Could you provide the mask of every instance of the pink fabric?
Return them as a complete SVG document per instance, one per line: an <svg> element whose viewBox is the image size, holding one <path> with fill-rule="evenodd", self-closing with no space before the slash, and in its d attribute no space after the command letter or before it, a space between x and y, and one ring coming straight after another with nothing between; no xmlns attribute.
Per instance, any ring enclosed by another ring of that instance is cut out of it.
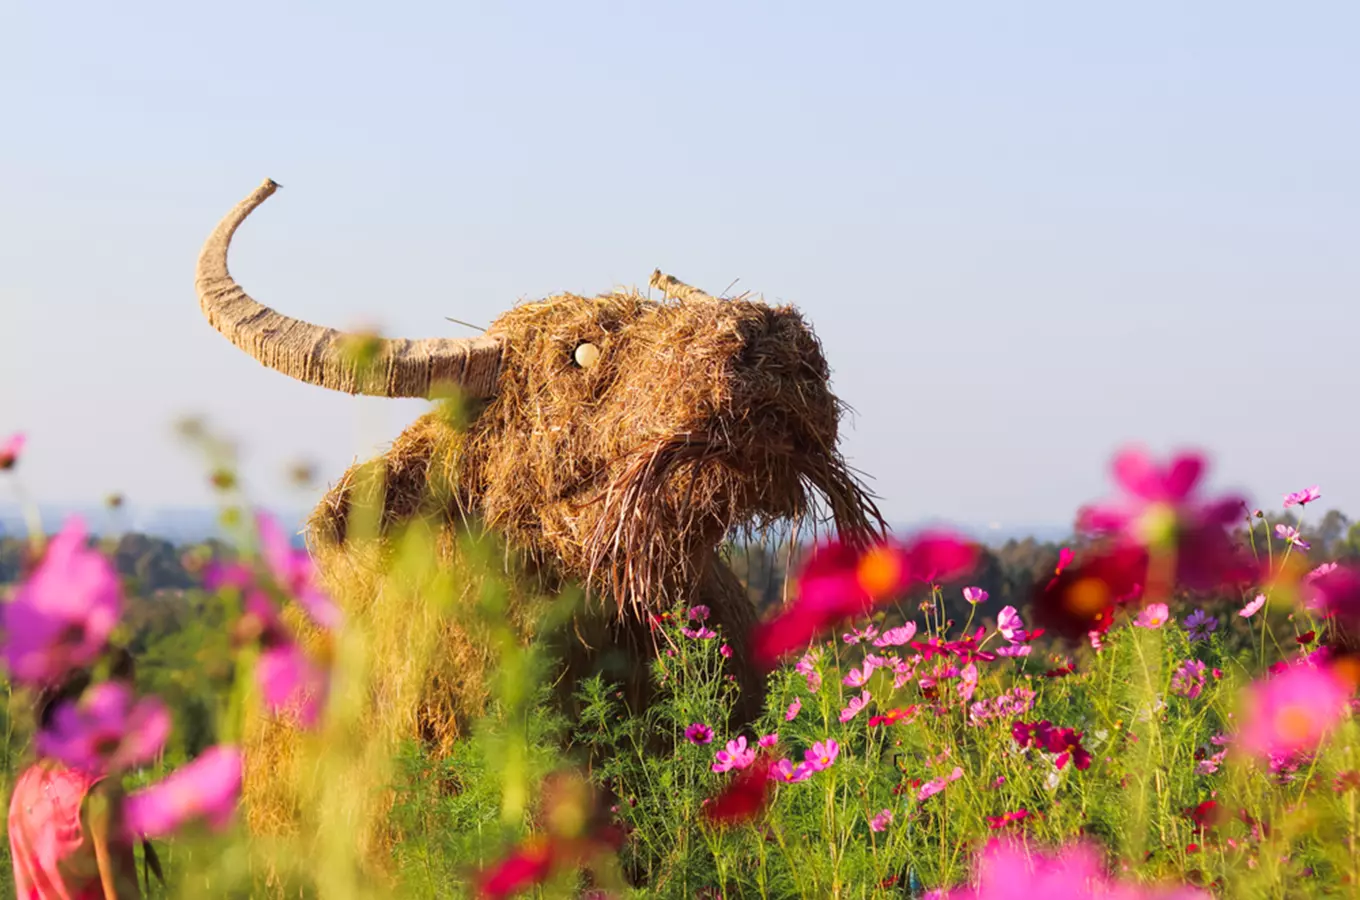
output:
<svg viewBox="0 0 1360 900"><path fill-rule="evenodd" d="M35 763L21 774L13 790L8 818L17 900L103 900L95 851L82 829L81 811L83 802L90 789L101 778L54 764Z"/></svg>

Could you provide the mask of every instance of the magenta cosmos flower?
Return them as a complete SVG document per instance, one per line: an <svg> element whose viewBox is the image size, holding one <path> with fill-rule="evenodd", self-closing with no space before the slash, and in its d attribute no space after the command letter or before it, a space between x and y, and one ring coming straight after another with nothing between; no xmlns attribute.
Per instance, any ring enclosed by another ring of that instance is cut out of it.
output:
<svg viewBox="0 0 1360 900"><path fill-rule="evenodd" d="M883 809L869 820L869 826L872 831L880 833L886 831L893 820L893 812L889 809Z"/></svg>
<svg viewBox="0 0 1360 900"><path fill-rule="evenodd" d="M341 609L318 587L311 559L306 551L293 549L283 530L268 513L260 512L255 517L260 538L262 554L275 579L284 590L304 608L312 619L323 628L332 629L342 624Z"/></svg>
<svg viewBox="0 0 1360 900"><path fill-rule="evenodd" d="M1126 496L1122 504L1086 506L1078 513L1078 530L1116 535L1137 546L1175 548L1177 563L1176 579L1193 588L1214 588L1226 581L1250 577L1253 566L1234 545L1225 528L1236 521L1245 503L1240 497L1228 496L1212 501L1201 501L1194 492L1204 470L1204 457L1194 453L1176 455L1166 466L1159 466L1140 448L1126 448L1116 455L1113 465L1114 477Z"/></svg>
<svg viewBox="0 0 1360 900"><path fill-rule="evenodd" d="M812 771L818 772L830 767L841 753L841 745L830 738L812 745L812 749L804 751L803 759Z"/></svg>
<svg viewBox="0 0 1360 900"><path fill-rule="evenodd" d="M1297 505L1304 506L1308 503L1320 499L1320 488L1316 485L1300 491L1290 493L1285 495L1283 502L1283 507L1288 508Z"/></svg>
<svg viewBox="0 0 1360 900"><path fill-rule="evenodd" d="M795 698L789 706L785 714L786 721L792 721L798 714L801 709L801 699Z"/></svg>
<svg viewBox="0 0 1360 900"><path fill-rule="evenodd" d="M326 672L310 660L298 645L289 640L264 647L258 658L256 674L266 706L273 714L283 714L295 717L302 727L309 728L315 725L329 694L329 679Z"/></svg>
<svg viewBox="0 0 1360 900"><path fill-rule="evenodd" d="M973 884L926 895L933 900L1018 900L1024 898L1058 898L1062 900L1211 900L1212 895L1196 888L1185 886L1149 887L1115 882L1106 874L1099 855L1093 848L1085 844L1070 845L1051 855L1037 852L1021 842L993 839L975 861L976 872Z"/></svg>
<svg viewBox="0 0 1360 900"><path fill-rule="evenodd" d="M99 656L121 613L121 596L118 576L105 556L86 547L86 533L82 519L72 516L50 543L40 565L18 589L13 599L2 607L3 626L6 637L5 654L12 678L32 685L54 681L70 669L90 664Z"/></svg>
<svg viewBox="0 0 1360 900"><path fill-rule="evenodd" d="M15 467L22 453L26 440L24 433L16 433L0 444L0 471L8 470Z"/></svg>
<svg viewBox="0 0 1360 900"><path fill-rule="evenodd" d="M173 772L161 781L128 797L124 807L125 830L134 837L152 839L164 837L197 820L204 820L214 829L224 829L230 822L239 798L242 780L242 757L238 748L230 745L220 745L208 749L196 759Z"/></svg>
<svg viewBox="0 0 1360 900"><path fill-rule="evenodd" d="M692 743L698 745L708 745L713 739L714 733L710 727L702 723L693 723L684 730L685 737Z"/></svg>
<svg viewBox="0 0 1360 900"><path fill-rule="evenodd" d="M807 762L796 764L787 759L782 759L773 765L769 775L770 779L784 783L797 783L808 780L812 775L814 770Z"/></svg>
<svg viewBox="0 0 1360 900"><path fill-rule="evenodd" d="M758 664L769 665L786 653L801 648L845 619L870 613L876 605L894 599L913 584L950 580L972 571L978 556L978 547L950 534L926 532L904 542L894 540L880 543L862 552L837 541L819 546L797 576L797 593L789 606L771 620L762 623L753 630L753 653Z"/></svg>
<svg viewBox="0 0 1360 900"><path fill-rule="evenodd" d="M116 682L103 682L92 687L76 700L66 702L55 710L50 727L37 735L36 744L39 753L59 760L71 767L94 773L119 772L153 759L163 746L171 731L171 717L165 705L158 698L150 697L138 700L126 685Z"/></svg>
<svg viewBox="0 0 1360 900"><path fill-rule="evenodd" d="M1244 749L1258 756L1283 755L1315 749L1328 730L1345 716L1351 692L1350 685L1326 665L1316 666L1306 663L1296 663L1275 674L1256 681L1246 689L1239 742Z"/></svg>

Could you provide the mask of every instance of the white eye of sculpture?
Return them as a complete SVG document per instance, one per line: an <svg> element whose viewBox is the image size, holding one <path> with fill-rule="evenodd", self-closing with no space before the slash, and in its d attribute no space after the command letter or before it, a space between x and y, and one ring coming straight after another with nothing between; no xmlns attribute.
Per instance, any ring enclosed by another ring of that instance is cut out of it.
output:
<svg viewBox="0 0 1360 900"><path fill-rule="evenodd" d="M596 364L601 356L601 352L597 346L589 342L585 342L577 346L574 352L574 359L577 365L584 369L590 368Z"/></svg>

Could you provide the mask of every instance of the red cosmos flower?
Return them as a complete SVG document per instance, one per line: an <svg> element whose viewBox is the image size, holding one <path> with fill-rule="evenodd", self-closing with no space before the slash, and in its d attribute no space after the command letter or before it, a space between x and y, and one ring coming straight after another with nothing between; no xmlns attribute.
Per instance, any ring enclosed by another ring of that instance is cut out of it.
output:
<svg viewBox="0 0 1360 900"><path fill-rule="evenodd" d="M1050 753L1058 754L1054 761L1057 768L1062 769L1070 759L1077 770L1086 770L1090 766L1092 758L1081 744L1082 733L1069 728L1051 731L1048 736L1047 748Z"/></svg>
<svg viewBox="0 0 1360 900"><path fill-rule="evenodd" d="M768 666L790 650L800 649L844 619L869 613L876 605L892 599L914 583L947 580L963 576L975 565L978 554L976 546L946 533L926 532L906 542L888 540L862 552L838 541L818 546L797 578L797 593L792 603L775 618L756 627L753 632L753 653L757 663Z"/></svg>
<svg viewBox="0 0 1360 900"><path fill-rule="evenodd" d="M1202 834L1215 828L1223 819L1223 814L1216 801L1211 799L1202 802L1196 806L1184 810L1184 815L1192 820L1198 832Z"/></svg>
<svg viewBox="0 0 1360 900"><path fill-rule="evenodd" d="M884 714L871 717L868 722L868 727L876 727L895 724L901 721L911 721L918 709L918 705L912 705L904 708L895 708Z"/></svg>
<svg viewBox="0 0 1360 900"><path fill-rule="evenodd" d="M720 825L738 824L754 818L763 810L768 799L770 759L762 753L753 764L737 773L719 794L704 804L705 817L712 823Z"/></svg>
<svg viewBox="0 0 1360 900"><path fill-rule="evenodd" d="M526 839L506 858L482 875L479 882L480 896L487 898L504 898L548 879L553 869L556 855L553 841L542 835L535 835Z"/></svg>
<svg viewBox="0 0 1360 900"><path fill-rule="evenodd" d="M1065 569L1036 591L1032 599L1035 619L1044 627L1072 640L1084 639L1091 632L1102 634L1109 629L1116 606L1139 597L1146 572L1148 555L1141 547L1122 545L1072 568Z"/></svg>
<svg viewBox="0 0 1360 900"><path fill-rule="evenodd" d="M1014 811L1006 812L999 816L985 816L990 829L997 830L1009 825L1023 821L1030 816L1030 812L1024 808Z"/></svg>

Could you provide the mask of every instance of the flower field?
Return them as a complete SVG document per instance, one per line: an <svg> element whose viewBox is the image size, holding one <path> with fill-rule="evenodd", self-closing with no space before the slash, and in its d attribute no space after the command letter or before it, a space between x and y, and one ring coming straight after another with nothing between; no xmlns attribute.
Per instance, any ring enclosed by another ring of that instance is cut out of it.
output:
<svg viewBox="0 0 1360 900"><path fill-rule="evenodd" d="M124 589L104 552L73 519L50 537L35 532L27 568L3 606L9 779L37 752L75 768L113 772L127 783L115 819L144 862L147 841L162 873L144 873L148 896L596 897L1273 898L1352 896L1360 877L1360 738L1353 715L1360 678L1360 568L1315 557L1299 518L1279 524L1244 498L1201 496L1204 458L1188 453L1162 462L1130 448L1113 459L1111 496L1076 512L1076 535L1020 600L999 605L975 580L980 548L947 531L894 536L868 547L823 541L801 553L782 604L745 637L769 691L761 713L742 721L731 644L706 607L681 604L647 614L657 647L647 708L633 711L605 673L572 684L570 712L550 696L555 668L549 635L566 630L576 597L544 605L531 629L504 613L504 598L485 590L470 608L439 611L480 620L499 656L486 716L444 753L410 739L370 742L361 728L372 672L395 661L371 657L371 640L322 585L310 559L220 471L225 521L240 537L233 555L200 561L205 589L229 604L230 685L214 699L216 743L187 759L168 758L164 748L179 723L171 706L116 671ZM241 809L249 722L281 717L309 735L302 828L285 836L254 836ZM93 667L92 683L39 729L24 716L32 691L75 667ZM421 581L440 571L433 538L405 540L391 578ZM1314 487L1281 496L1283 508L1305 515L1322 494ZM386 816L385 840L358 841L361 819ZM0 450L7 478L21 474L22 441ZM300 639L299 622L326 637L320 644Z"/></svg>

